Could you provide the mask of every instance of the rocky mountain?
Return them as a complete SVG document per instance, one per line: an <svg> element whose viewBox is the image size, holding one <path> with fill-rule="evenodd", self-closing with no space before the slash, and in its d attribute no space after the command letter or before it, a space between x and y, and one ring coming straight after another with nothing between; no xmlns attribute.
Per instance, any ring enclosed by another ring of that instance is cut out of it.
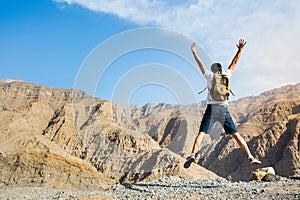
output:
<svg viewBox="0 0 300 200"><path fill-rule="evenodd" d="M198 131L201 118L205 109L203 102L196 105L189 105L147 104L143 106L135 105L121 105L94 98L81 91L69 89L59 89L40 86L20 81L2 81L0 85L0 175L0 184L4 186L40 186L72 189L97 188L106 188L116 182L133 182L155 179L163 175L176 175L192 179L214 178L221 176L233 180L249 180L252 168L249 164L247 159L230 136L225 136L218 125L214 126L215 132L211 135L207 136L197 158L198 165L194 164L188 169L183 169L184 157L189 154ZM230 110L238 125L239 132L245 137L251 149L263 162L263 166L273 166L278 174L284 176L299 176L299 154L300 84L291 85L265 92L256 97L243 98L230 104Z"/></svg>
<svg viewBox="0 0 300 200"><path fill-rule="evenodd" d="M295 85L290 85L264 92L258 96L245 98L230 103L229 108L238 126L239 133L245 138L252 152L264 162L260 167L271 166L275 168L277 174L284 176L300 176L299 169L300 171L300 132L299 128L300 112L300 84ZM229 136L222 134L222 129L216 124L214 133L207 138L199 152L197 162L202 166L214 172L218 175L235 181L240 180L248 181L251 177L251 173L256 167L250 165L244 154L233 139ZM196 114L195 104L191 109L182 108L188 112L180 112L185 116L191 116L185 121L195 124L192 129L188 129L186 138L190 138L194 139L199 127L195 119L199 120L204 108L200 106L199 111L199 115ZM191 143L185 143L187 152L183 151L178 153L182 155L186 155L191 147Z"/></svg>
<svg viewBox="0 0 300 200"><path fill-rule="evenodd" d="M300 104L300 100L292 100L290 101L274 103L259 109L248 119L238 127L239 131L247 140L248 145L254 155L258 156L263 163L259 167L265 167L272 166L278 175L287 177L292 176L300 177ZM250 165L247 159L230 136L222 135L217 142L215 142L209 150L203 151L206 152L199 156L199 164L213 171L219 175L227 178L231 180L250 180L251 177L249 176L254 169L254 167Z"/></svg>
<svg viewBox="0 0 300 200"><path fill-rule="evenodd" d="M282 176L299 176L300 165L299 161L300 153L299 127L298 123L300 119L300 84L290 85L264 92L258 96L253 96L230 102L229 109L238 126L239 133L245 138L253 154L260 158L263 162L262 167L266 166L270 166L274 167L277 173ZM176 153L185 157L190 153L194 139L198 131L201 118L205 109L203 102L198 105L177 106L161 104L159 105L153 105L149 104L139 108L135 106L130 112L132 114L131 118L162 146L167 148ZM203 145L198 154L197 161L198 164L214 172L218 175L233 180L250 180L251 172L256 168L250 165L246 157L233 139L229 136L224 135L221 126L216 123L212 134L206 137Z"/></svg>
<svg viewBox="0 0 300 200"><path fill-rule="evenodd" d="M231 112L237 123L239 124L243 123L252 116L255 112L262 107L263 107L279 102L284 102L296 100L300 98L300 94L299 93L300 89L300 85L299 83L295 85L288 85L278 88L267 91L264 92L257 96L254 96L246 97L230 103L230 106Z"/></svg>
<svg viewBox="0 0 300 200"><path fill-rule="evenodd" d="M64 189L88 189L106 188L115 182L150 180L165 175L178 175L192 179L207 178L215 178L218 176L197 164L187 170L182 167L184 158L168 149L160 146L158 142L148 135L146 130L132 122L132 118L128 117L127 107L91 97L83 92L69 89L58 89L40 86L20 81L6 81L0 83L0 175L0 186L29 186L48 187Z"/></svg>

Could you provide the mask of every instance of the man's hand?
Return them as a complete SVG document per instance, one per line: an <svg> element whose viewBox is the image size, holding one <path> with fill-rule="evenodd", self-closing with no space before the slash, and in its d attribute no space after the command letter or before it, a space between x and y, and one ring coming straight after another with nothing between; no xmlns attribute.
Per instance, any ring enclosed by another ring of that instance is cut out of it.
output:
<svg viewBox="0 0 300 200"><path fill-rule="evenodd" d="M191 50L193 54L197 53L196 44L195 42L194 42L191 47Z"/></svg>
<svg viewBox="0 0 300 200"><path fill-rule="evenodd" d="M246 44L246 43L244 39L240 39L238 44L236 45L239 50L243 49Z"/></svg>
<svg viewBox="0 0 300 200"><path fill-rule="evenodd" d="M231 63L228 68L232 73L235 68L237 63L237 62L239 59L241 55L242 50L246 44L245 40L244 39L240 39L238 44L236 45L238 49L238 50Z"/></svg>
<svg viewBox="0 0 300 200"><path fill-rule="evenodd" d="M200 58L197 53L196 43L194 42L191 46L191 50L198 65L203 75L204 73L205 75L206 70L207 70Z"/></svg>

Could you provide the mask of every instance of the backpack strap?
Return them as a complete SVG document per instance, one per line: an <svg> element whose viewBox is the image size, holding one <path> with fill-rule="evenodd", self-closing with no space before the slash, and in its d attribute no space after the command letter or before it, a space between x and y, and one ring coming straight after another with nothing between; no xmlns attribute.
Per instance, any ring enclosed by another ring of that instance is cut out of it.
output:
<svg viewBox="0 0 300 200"><path fill-rule="evenodd" d="M206 87L201 91L197 93L200 94L204 92L208 87Z"/></svg>

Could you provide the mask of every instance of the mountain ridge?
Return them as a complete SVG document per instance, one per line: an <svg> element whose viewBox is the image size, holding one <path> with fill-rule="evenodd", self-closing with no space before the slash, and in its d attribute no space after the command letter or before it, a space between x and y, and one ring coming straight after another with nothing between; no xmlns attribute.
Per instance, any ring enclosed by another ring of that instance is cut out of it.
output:
<svg viewBox="0 0 300 200"><path fill-rule="evenodd" d="M152 180L164 175L177 175L193 179L214 178L221 176L233 180L248 180L251 167L247 165L247 160L232 141L220 134L220 127L216 126L213 134L206 138L197 158L197 164L192 164L190 169L182 168L185 158L189 153L200 124L201 117L205 109L203 102L193 105L151 104L141 105L121 105L92 97L81 91L70 89L60 89L36 85L31 83L9 81L11 82L0 82L0 119L1 141L0 146L1 178L0 182L8 186L34 186L53 187L56 179L68 188L90 188L101 187L106 188L116 182L136 182L144 180ZM299 146L298 129L300 84L296 84L264 92L258 97L244 98L240 101L230 103L229 107L243 135L249 143L252 150L261 157L264 162L275 167L282 176L299 176L299 163L295 161L299 156L296 150ZM270 161L265 156L272 158L274 147L281 147L280 155L291 159L274 159ZM271 128L275 123L277 128L274 132L272 138L273 144L264 138L270 138ZM284 170L283 166L290 162L293 169ZM34 162L29 162L32 154L37 158ZM66 172L68 178L54 171ZM55 168L52 163L57 162L61 169ZM282 135L287 135L285 140L279 140ZM254 129L252 123L256 123L258 128ZM69 169L76 171L75 176ZM225 166L235 166L230 169ZM277 145L276 140L280 141Z"/></svg>

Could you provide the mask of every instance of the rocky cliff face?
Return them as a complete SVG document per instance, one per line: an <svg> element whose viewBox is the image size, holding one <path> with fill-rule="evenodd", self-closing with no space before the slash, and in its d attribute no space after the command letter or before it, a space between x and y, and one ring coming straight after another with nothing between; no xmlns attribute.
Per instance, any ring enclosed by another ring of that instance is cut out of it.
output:
<svg viewBox="0 0 300 200"><path fill-rule="evenodd" d="M142 106L116 104L91 97L83 92L69 89L57 89L39 86L29 83L8 81L0 83L0 151L1 173L0 184L4 185L35 186L66 188L105 188L114 182L130 182L153 179L165 175L178 175L193 179L214 178L218 175L233 180L249 180L253 167L249 166L248 160L230 136L223 136L220 126L216 125L212 135L207 136L197 158L198 165L194 164L188 169L183 169L184 157L189 154L198 131L201 118L205 109L204 104L183 106L162 104L155 105L149 104ZM266 92L257 97L245 98L230 104L230 110L238 125L239 131L247 141L252 152L262 160L264 166L273 166L278 174L284 176L299 176L299 153L300 145L299 140L300 84L292 86L287 86Z"/></svg>
<svg viewBox="0 0 300 200"><path fill-rule="evenodd" d="M11 82L0 83L0 161L1 165L0 172L0 184L12 186L41 186L65 189L92 189L109 187L114 182L149 180L164 175L179 175L193 179L202 178L216 178L215 174L197 165L188 170L183 169L184 158L166 148L164 148L147 133L144 126L140 126L136 123L128 112L130 108L91 97L82 92L68 89L58 89L43 87L28 83Z"/></svg>
<svg viewBox="0 0 300 200"><path fill-rule="evenodd" d="M270 166L274 167L277 173L282 176L299 176L299 171L300 167L299 160L299 126L300 84L295 85L290 85L264 92L259 96L240 99L239 101L231 102L229 106L230 111L238 126L239 133L245 138L253 154L260 158L263 162L263 166ZM186 156L190 153L195 136L196 137L201 119L205 108L202 104L197 105L179 106L160 104L162 105L146 105L141 109L136 108L130 113L134 113L135 120L140 126L144 126L150 136L161 145L182 156ZM198 164L218 174L231 180L250 180L252 172L256 167L250 165L246 157L231 136L225 136L220 125L215 124L213 133L205 138L205 140L199 152L197 160Z"/></svg>
<svg viewBox="0 0 300 200"><path fill-rule="evenodd" d="M22 82L6 83L0 85L0 122L0 141L1 185L34 186L44 186L56 188L74 189L75 188L106 188L113 182L99 172L88 162L70 154L67 148L61 148L58 142L61 138L57 137L57 135L49 140L43 135L48 126L53 123L61 108L67 102L72 102L72 92L61 89L52 89ZM75 128L69 126L68 130L62 133L71 134ZM70 123L71 119L67 119L63 122L59 120L57 123ZM81 92L82 97L88 96Z"/></svg>
<svg viewBox="0 0 300 200"><path fill-rule="evenodd" d="M300 164L299 160L300 156L299 152L300 146L300 142L299 138L300 134L300 127L299 123L300 119L300 103L299 99L294 101L275 103L257 110L245 123L241 124L238 128L242 136L247 139L248 146L253 154L260 158L263 163L260 167L272 166L278 175L285 176L299 176ZM211 146L209 150L203 151L205 154L199 155L199 164L213 171L219 175L227 178L231 180L250 180L250 173L256 168L250 165L247 159L242 151L231 137L229 136L222 135L218 141Z"/></svg>
<svg viewBox="0 0 300 200"><path fill-rule="evenodd" d="M262 93L258 96L252 96L240 99L238 101L230 102L230 109L233 116L238 124L244 123L247 120L259 109L266 106L279 102L285 102L300 99L300 85L299 83L295 85L287 85L280 88L273 89Z"/></svg>

